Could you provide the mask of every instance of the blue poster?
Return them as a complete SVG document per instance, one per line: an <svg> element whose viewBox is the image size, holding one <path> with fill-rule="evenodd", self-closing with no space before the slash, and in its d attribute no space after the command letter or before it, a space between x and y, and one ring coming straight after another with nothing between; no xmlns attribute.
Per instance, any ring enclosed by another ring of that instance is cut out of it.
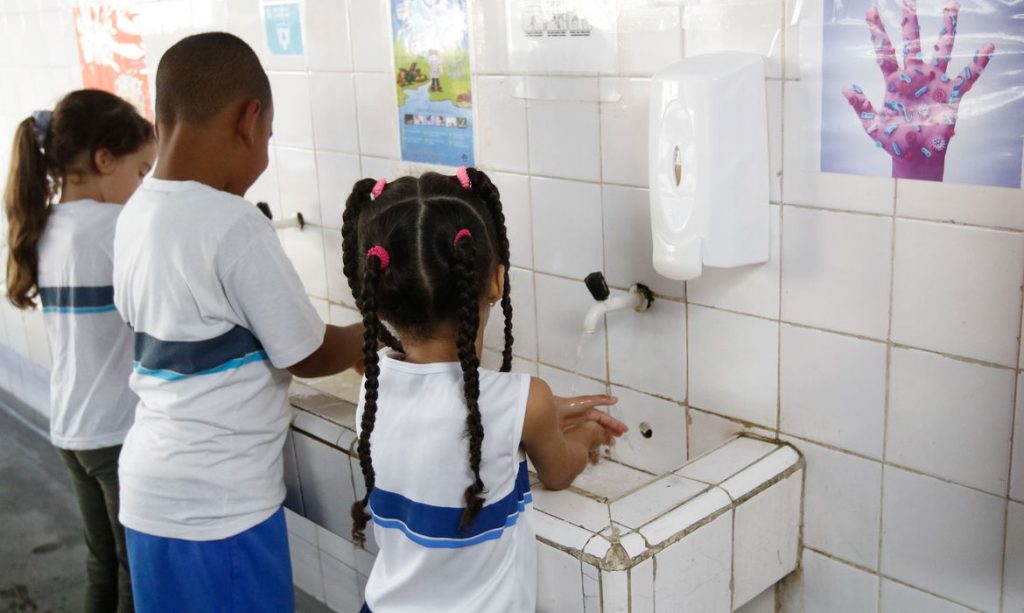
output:
<svg viewBox="0 0 1024 613"><path fill-rule="evenodd" d="M466 0L391 0L398 107L402 159L407 161L456 166L472 166L474 162L472 104L467 9Z"/></svg>
<svg viewBox="0 0 1024 613"><path fill-rule="evenodd" d="M301 6L299 2L271 3L263 6L268 48L271 54L284 56L295 55L302 55L304 51L303 44L301 22Z"/></svg>

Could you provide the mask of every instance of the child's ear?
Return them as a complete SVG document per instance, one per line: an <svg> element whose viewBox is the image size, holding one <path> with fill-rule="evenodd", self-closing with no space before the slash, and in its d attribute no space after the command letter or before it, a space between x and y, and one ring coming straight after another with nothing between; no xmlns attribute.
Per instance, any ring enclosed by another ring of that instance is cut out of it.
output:
<svg viewBox="0 0 1024 613"><path fill-rule="evenodd" d="M107 148L99 148L93 155L93 165L98 174L105 175L112 173L117 168L118 158L111 153Z"/></svg>
<svg viewBox="0 0 1024 613"><path fill-rule="evenodd" d="M492 276L488 293L488 302L493 303L500 301L502 298L504 293L505 277L505 266L500 264L494 268L495 269Z"/></svg>
<svg viewBox="0 0 1024 613"><path fill-rule="evenodd" d="M253 99L247 102L243 107L237 123L236 130L238 134L246 145L253 146L257 141L263 109L262 104L259 100Z"/></svg>

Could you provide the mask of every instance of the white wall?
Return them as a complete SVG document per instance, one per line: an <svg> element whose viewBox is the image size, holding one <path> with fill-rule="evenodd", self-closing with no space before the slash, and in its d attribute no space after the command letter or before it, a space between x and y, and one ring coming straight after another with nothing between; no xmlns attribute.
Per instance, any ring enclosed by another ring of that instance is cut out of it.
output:
<svg viewBox="0 0 1024 613"><path fill-rule="evenodd" d="M620 74L569 79L576 100L539 101L515 95L529 75L510 75L507 64L503 0L476 0L473 15L477 159L503 192L511 232L518 367L551 378L557 389L568 392L576 334L589 299L581 277L602 268L615 288L646 281L660 294L652 313L610 316L606 335L588 351L580 392L606 387L629 398L621 409L656 406L670 413L668 438L684 446L683 415L690 421L689 453L697 453L722 433L754 425L791 441L807 455L803 571L782 590L785 612L1024 611L1024 398L1019 336L1024 259L1024 191L825 174L812 170L818 147L806 130L816 122L821 9L799 0L677 6L623 0L619 32ZM319 311L336 324L356 317L340 269L340 210L354 180L421 170L400 162L384 0L306 0L307 56L298 60L267 57L256 0L134 2L142 14L150 67L181 34L207 29L229 29L261 51L271 75L277 107L272 166L249 195L272 203L279 215L300 211L317 227L281 233L283 241ZM772 260L765 266L709 273L686 286L656 278L650 266L646 208L646 91L651 73L685 54L739 48L769 55L769 129L772 165ZM66 3L27 0L0 8L0 141L8 142L16 121L80 82ZM40 317L4 308L0 342L44 367L49 361ZM6 169L7 145L0 147L0 169Z"/></svg>

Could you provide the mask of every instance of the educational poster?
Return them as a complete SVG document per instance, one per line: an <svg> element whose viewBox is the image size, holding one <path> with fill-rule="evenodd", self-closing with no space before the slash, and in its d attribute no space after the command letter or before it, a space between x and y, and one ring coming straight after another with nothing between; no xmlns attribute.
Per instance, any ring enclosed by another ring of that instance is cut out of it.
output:
<svg viewBox="0 0 1024 613"><path fill-rule="evenodd" d="M265 2L262 8L268 48L271 54L282 56L301 56L304 52L300 2Z"/></svg>
<svg viewBox="0 0 1024 613"><path fill-rule="evenodd" d="M507 10L509 62L513 72L543 73L589 73L610 74L618 72L618 50L617 29L618 13L616 0L509 0Z"/></svg>
<svg viewBox="0 0 1024 613"><path fill-rule="evenodd" d="M824 0L822 87L821 171L1009 187L1021 187L1024 143L1024 23L1016 2L959 3L943 0Z"/></svg>
<svg viewBox="0 0 1024 613"><path fill-rule="evenodd" d="M146 57L137 13L123 8L115 8L102 3L77 5L72 8L77 45L81 66L83 87L104 90L115 94L131 102L149 118L153 119L153 109L148 80L146 74Z"/></svg>
<svg viewBox="0 0 1024 613"><path fill-rule="evenodd" d="M472 103L468 29L467 0L392 0L392 22L402 160L456 166L472 166L474 161Z"/></svg>

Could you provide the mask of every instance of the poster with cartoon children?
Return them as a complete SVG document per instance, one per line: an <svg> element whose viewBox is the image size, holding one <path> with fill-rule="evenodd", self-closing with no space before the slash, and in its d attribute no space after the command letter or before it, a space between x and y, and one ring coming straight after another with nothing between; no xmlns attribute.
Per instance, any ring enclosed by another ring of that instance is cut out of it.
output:
<svg viewBox="0 0 1024 613"><path fill-rule="evenodd" d="M821 171L1021 188L1024 147L1024 81L1020 76L1024 63L1024 20L1019 19L1019 8L1009 2L981 3L977 0L965 0L962 6L955 0L825 0L823 25Z"/></svg>
<svg viewBox="0 0 1024 613"><path fill-rule="evenodd" d="M146 57L137 13L123 8L118 8L102 3L85 3L71 7L82 74L83 87L99 89L111 92L131 102L149 118L153 119L153 109L146 69Z"/></svg>
<svg viewBox="0 0 1024 613"><path fill-rule="evenodd" d="M391 0L398 109L402 160L453 166L470 166L474 164L474 151L467 4L467 0Z"/></svg>

